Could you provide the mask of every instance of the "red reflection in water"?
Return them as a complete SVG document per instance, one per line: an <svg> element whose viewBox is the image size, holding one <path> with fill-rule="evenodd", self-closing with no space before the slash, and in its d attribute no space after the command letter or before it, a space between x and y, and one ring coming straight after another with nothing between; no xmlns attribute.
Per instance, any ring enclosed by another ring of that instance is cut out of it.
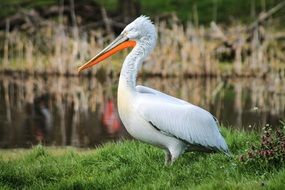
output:
<svg viewBox="0 0 285 190"><path fill-rule="evenodd" d="M103 111L102 120L103 125L106 127L109 134L115 134L119 132L121 128L121 124L118 116L114 102L112 99L108 99L106 103Z"/></svg>

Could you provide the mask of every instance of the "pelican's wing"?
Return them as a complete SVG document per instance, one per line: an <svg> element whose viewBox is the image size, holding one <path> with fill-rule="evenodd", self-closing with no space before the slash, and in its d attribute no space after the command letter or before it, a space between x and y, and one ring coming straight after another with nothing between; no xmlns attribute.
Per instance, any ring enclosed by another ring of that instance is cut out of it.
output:
<svg viewBox="0 0 285 190"><path fill-rule="evenodd" d="M153 125L159 130L165 133L176 137L191 144L200 145L207 148L212 149L217 149L226 153L228 153L228 149L227 145L218 128L217 123L212 115L207 111L199 107L157 91L150 88L139 86L137 89L137 98L134 107L139 114L147 121Z"/></svg>

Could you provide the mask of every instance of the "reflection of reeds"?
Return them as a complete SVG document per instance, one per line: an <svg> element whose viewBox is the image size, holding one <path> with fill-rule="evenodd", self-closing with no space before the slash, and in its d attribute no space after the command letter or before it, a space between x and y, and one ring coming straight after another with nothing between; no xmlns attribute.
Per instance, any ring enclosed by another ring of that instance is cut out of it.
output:
<svg viewBox="0 0 285 190"><path fill-rule="evenodd" d="M263 27L255 28L249 32L245 26L238 25L223 29L212 22L210 29L200 26L194 26L189 23L184 26L175 21L169 22L165 22L161 21L156 23L159 35L158 44L155 50L147 60L143 67L144 72L150 74L166 76L172 75L176 76L185 75L222 75L235 73L239 75L250 75L261 76L270 72L274 72L284 76L285 72L284 65L280 63L285 60L284 55L284 51L278 42L283 36ZM72 26L65 25L65 18L60 16L59 22L48 20L43 20L39 23L37 28L31 28L31 31L22 32L17 30L9 31L9 23L7 20L7 29L1 38L4 39L1 49L3 50L2 68L7 69L24 70L29 72L69 74L76 74L76 67L98 52L109 42L112 35L105 36L105 32L101 30L87 29L83 26L80 26L74 21ZM122 56L112 58L116 65L108 64L104 65L104 69L108 75L112 72L118 74L122 60ZM224 60L225 55L229 57L231 63L220 64L220 62L229 62ZM89 71L95 73L101 67L97 67Z"/></svg>
<svg viewBox="0 0 285 190"><path fill-rule="evenodd" d="M9 86L8 81L3 81L3 89L5 93L4 96L5 102L6 118L8 123L12 122L11 121L11 105L10 105L11 103L9 93Z"/></svg>
<svg viewBox="0 0 285 190"><path fill-rule="evenodd" d="M0 104L5 105L5 110L4 117L11 122L4 125L9 126L9 130L5 129L4 131L14 131L9 138L14 139L21 134L23 126L23 113L27 117L33 117L33 113L23 111L26 105L33 105L36 98L46 94L49 97L47 106L54 118L52 130L53 141L52 144L63 145L86 146L95 142L102 138L101 113L102 115L105 99L117 97L112 89L115 81L110 81L103 84L99 82L96 78L65 77L31 78L33 77L21 78L1 75L0 78L0 86L3 90L0 95L3 102ZM263 80L259 79L245 80L238 80L230 79L226 81L219 79L186 79L182 80L178 78L150 78L142 80L141 77L138 82L169 94L183 99L206 109L213 113L220 121L224 121L226 125L230 124L238 128L255 123L256 127L266 126L264 124L274 122L273 118L279 118L283 116L285 112L285 81L280 79L273 79ZM255 114L255 118L248 118L251 113ZM21 106L22 110L17 109Z"/></svg>
<svg viewBox="0 0 285 190"><path fill-rule="evenodd" d="M3 101L1 105L5 107L5 113L6 121L0 121L1 122L9 122L3 127L8 127L7 131L17 131L14 133L9 133L14 138L21 135L25 123L24 118L28 118L33 119L34 113L25 110L26 105L30 105L35 106L35 99L44 95L48 95L48 109L53 116L54 120L52 124L53 128L51 136L53 136L54 140L51 144L63 145L86 146L86 143L98 142L98 138L102 138L102 134L98 129L102 127L100 123L100 119L104 102L104 97L111 92L112 94L112 86L105 85L105 89L95 78L89 81L86 77L83 83L81 78L71 78L57 77L46 80L43 78L34 78L30 77L26 78L17 78L6 76L2 78L2 75L0 78L0 84L3 88L3 94L1 92L0 97L3 95ZM15 111L22 116L21 118L15 116ZM23 108L20 110L16 109L18 104ZM92 128L89 132L87 128ZM98 121L93 123L89 121ZM92 119L95 115L96 119ZM7 133L4 136L9 134Z"/></svg>

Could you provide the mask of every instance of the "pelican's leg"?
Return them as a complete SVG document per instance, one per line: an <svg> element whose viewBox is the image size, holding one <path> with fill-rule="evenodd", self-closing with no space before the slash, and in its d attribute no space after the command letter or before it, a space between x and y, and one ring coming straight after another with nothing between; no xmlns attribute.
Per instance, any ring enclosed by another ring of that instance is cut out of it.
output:
<svg viewBox="0 0 285 190"><path fill-rule="evenodd" d="M172 165L177 158L183 153L180 151L166 150L165 153L165 166L172 166Z"/></svg>
<svg viewBox="0 0 285 190"><path fill-rule="evenodd" d="M171 158L170 163L170 167L178 157L185 152L187 146L181 141L177 141L179 142L175 144L171 144L173 145L169 147L169 151L171 156L169 157Z"/></svg>
<svg viewBox="0 0 285 190"><path fill-rule="evenodd" d="M171 165L171 152L170 154L169 150L165 150L164 153L165 151L165 166Z"/></svg>
<svg viewBox="0 0 285 190"><path fill-rule="evenodd" d="M174 162L182 153L174 152L177 154L170 153L171 155L170 165L171 167Z"/></svg>

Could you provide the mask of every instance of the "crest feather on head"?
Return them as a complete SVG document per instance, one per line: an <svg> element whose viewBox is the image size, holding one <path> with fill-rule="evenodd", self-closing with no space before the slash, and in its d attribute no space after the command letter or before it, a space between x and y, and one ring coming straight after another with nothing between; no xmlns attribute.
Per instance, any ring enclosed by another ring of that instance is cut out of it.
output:
<svg viewBox="0 0 285 190"><path fill-rule="evenodd" d="M139 24L147 24L145 23L149 24L153 24L149 17L145 16L146 15L141 15L141 16L135 19L134 22L137 22Z"/></svg>

